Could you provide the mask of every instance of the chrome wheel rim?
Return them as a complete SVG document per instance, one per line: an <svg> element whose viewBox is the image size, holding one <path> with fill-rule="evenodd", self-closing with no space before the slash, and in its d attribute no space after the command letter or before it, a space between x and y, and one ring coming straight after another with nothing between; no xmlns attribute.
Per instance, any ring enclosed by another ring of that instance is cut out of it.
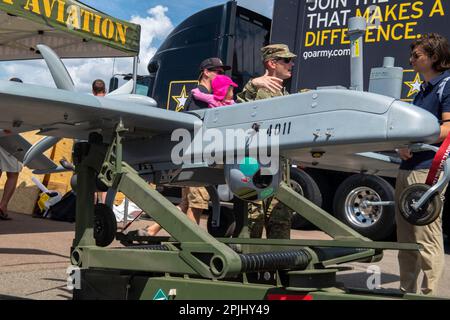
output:
<svg viewBox="0 0 450 320"><path fill-rule="evenodd" d="M368 187L359 187L352 190L346 198L345 203L345 216L347 220L352 224L358 227L365 228L371 227L379 221L381 217L383 210L383 206L369 206L365 205L365 202L368 201L376 202L381 201L380 195L374 190Z"/></svg>

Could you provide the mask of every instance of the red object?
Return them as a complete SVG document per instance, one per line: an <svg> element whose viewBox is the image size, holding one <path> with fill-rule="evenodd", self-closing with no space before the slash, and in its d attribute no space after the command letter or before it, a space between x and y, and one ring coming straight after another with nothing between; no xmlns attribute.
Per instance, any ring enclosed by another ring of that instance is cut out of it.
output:
<svg viewBox="0 0 450 320"><path fill-rule="evenodd" d="M277 294L270 294L267 296L267 300L281 300L279 301L297 300L312 301L313 299L314 298L310 295L297 295Z"/></svg>
<svg viewBox="0 0 450 320"><path fill-rule="evenodd" d="M442 144L435 156L432 163L429 173L426 180L426 184L430 186L432 186L438 182L443 166L445 160L446 161L447 160L450 150L450 134L449 134Z"/></svg>
<svg viewBox="0 0 450 320"><path fill-rule="evenodd" d="M122 232L128 229L128 227L138 219L144 212L145 211L141 211L136 217L123 228Z"/></svg>

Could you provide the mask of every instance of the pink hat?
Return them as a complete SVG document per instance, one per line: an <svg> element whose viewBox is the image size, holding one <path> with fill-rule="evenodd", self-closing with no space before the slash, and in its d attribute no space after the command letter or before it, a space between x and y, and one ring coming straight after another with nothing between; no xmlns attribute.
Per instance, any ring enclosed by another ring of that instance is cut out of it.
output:
<svg viewBox="0 0 450 320"><path fill-rule="evenodd" d="M229 86L238 87L238 85L237 84L233 82L231 78L225 75L217 75L212 81L211 86L212 84L212 89L214 97L216 100L220 101L224 100L227 94Z"/></svg>

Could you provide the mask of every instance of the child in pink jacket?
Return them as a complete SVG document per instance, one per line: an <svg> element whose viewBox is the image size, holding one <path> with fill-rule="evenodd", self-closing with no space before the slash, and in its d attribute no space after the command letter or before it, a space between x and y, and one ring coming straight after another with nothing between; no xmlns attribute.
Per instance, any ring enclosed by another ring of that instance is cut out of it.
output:
<svg viewBox="0 0 450 320"><path fill-rule="evenodd" d="M231 105L235 103L233 99L233 88L239 86L231 80L232 79L225 75L218 75L211 81L212 94L208 94L202 93L198 88L192 89L192 94L195 99L208 103L208 108L215 108L217 107Z"/></svg>

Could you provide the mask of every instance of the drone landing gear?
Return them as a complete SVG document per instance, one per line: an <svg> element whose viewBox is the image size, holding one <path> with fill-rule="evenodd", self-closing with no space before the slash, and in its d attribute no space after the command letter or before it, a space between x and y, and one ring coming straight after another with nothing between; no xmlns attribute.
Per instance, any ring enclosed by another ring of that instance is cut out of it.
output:
<svg viewBox="0 0 450 320"><path fill-rule="evenodd" d="M449 160L442 161L442 162L443 175L439 181L434 185L422 184L413 184L403 190L400 196L398 207L403 218L410 223L417 226L425 226L435 221L439 216L443 207L443 202L439 194L443 192L450 179L450 167ZM439 148L434 146L422 144L417 144L410 147L411 150L415 152L429 150L438 152Z"/></svg>
<svg viewBox="0 0 450 320"><path fill-rule="evenodd" d="M94 228L94 236L97 246L102 247L106 247L111 244L114 240L116 235L117 229L117 223L116 218L112 209L104 204L99 203L95 205Z"/></svg>
<svg viewBox="0 0 450 320"><path fill-rule="evenodd" d="M443 203L438 193L434 193L420 208L417 209L413 206L422 198L425 193L431 189L430 185L422 184L414 184L405 189L402 193L400 197L399 209L405 220L414 225L419 226L425 226L435 221L439 216L443 206Z"/></svg>

